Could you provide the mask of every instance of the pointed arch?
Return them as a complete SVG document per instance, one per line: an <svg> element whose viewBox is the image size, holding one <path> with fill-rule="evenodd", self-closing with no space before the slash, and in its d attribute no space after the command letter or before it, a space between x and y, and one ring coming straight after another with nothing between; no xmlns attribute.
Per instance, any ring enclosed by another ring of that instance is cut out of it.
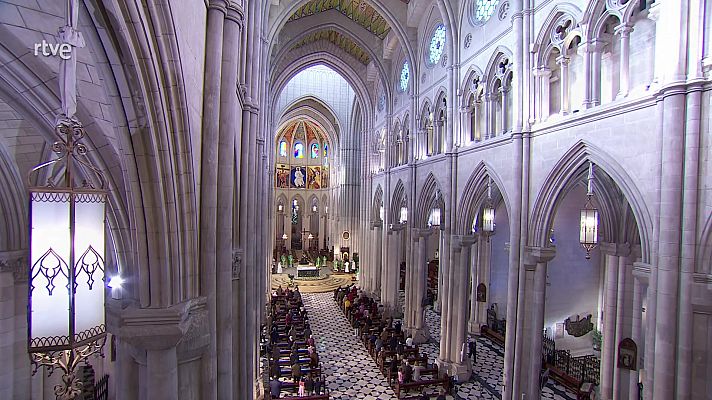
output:
<svg viewBox="0 0 712 400"><path fill-rule="evenodd" d="M605 173L610 179L609 185L599 185L601 198L612 197L609 190L607 194L604 186L613 186L617 188L630 206L638 227L641 244L641 253L643 262L649 262L651 255L653 225L652 218L642 194L624 168L612 157L593 145L581 140L571 147L560 159L552 169L541 186L543 188L537 195L531 212L529 236L527 242L530 246L549 247L548 237L550 228L553 224L556 208L565 195L565 191L571 187L570 183L577 178L582 168L590 161L596 165L596 169ZM615 223L613 212L603 207L608 200L604 200L601 212L610 225Z"/></svg>
<svg viewBox="0 0 712 400"><path fill-rule="evenodd" d="M391 198L389 210L390 214L390 219L389 223L396 224L400 222L399 218L400 216L400 208L405 204L407 208L407 196L405 190L405 186L400 178L395 186Z"/></svg>
<svg viewBox="0 0 712 400"><path fill-rule="evenodd" d="M371 220L372 224L377 224L382 222L380 215L380 209L383 205L383 190L380 184L376 188L373 197L371 211Z"/></svg>
<svg viewBox="0 0 712 400"><path fill-rule="evenodd" d="M459 204L454 229L454 233L465 235L471 233L472 223L482 206L487 196L487 187L488 179L492 180L492 201L496 205L500 202L504 202L507 214L511 216L511 204L500 176L493 171L495 170L484 161L481 161L473 170L463 190Z"/></svg>
<svg viewBox="0 0 712 400"><path fill-rule="evenodd" d="M442 193L441 187L437 180L432 173L429 173L424 183L421 188L420 194L413 215L413 227L418 228L427 228L428 219L430 215L430 211L435 207L439 207L441 211L441 216L447 216L444 199ZM441 221L441 230L448 221Z"/></svg>
<svg viewBox="0 0 712 400"><path fill-rule="evenodd" d="M473 93L473 82L478 79L481 85L484 76L480 68L472 64L468 69L461 83L460 91L465 94L461 98L461 106L466 108L469 104L469 100Z"/></svg>

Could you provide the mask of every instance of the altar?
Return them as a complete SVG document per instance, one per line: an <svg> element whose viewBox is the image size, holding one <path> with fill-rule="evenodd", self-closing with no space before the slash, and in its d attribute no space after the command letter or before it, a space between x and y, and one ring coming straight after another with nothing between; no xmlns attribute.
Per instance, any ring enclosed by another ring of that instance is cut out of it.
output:
<svg viewBox="0 0 712 400"><path fill-rule="evenodd" d="M313 265L301 265L297 266L297 278L318 278L319 276L319 267L317 267Z"/></svg>

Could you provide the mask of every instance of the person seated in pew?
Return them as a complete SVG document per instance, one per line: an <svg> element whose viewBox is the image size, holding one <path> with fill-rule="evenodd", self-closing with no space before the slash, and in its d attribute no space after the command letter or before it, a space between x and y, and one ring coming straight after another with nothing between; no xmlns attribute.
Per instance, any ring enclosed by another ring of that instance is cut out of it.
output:
<svg viewBox="0 0 712 400"><path fill-rule="evenodd" d="M305 383L304 379L300 379L298 385L298 396L300 397L304 397L305 395Z"/></svg>
<svg viewBox="0 0 712 400"><path fill-rule="evenodd" d="M413 381L419 381L421 378L421 372L424 367L418 364L420 363L416 362L414 366L412 367L413 373L412 375Z"/></svg>
<svg viewBox="0 0 712 400"><path fill-rule="evenodd" d="M389 350L394 352L397 350L398 342L399 342L397 337L396 337L395 333L392 333L390 338L389 341Z"/></svg>
<svg viewBox="0 0 712 400"><path fill-rule="evenodd" d="M380 335L380 339L384 342L385 342L389 339L390 335L387 329L385 328L383 328L382 332Z"/></svg>
<svg viewBox="0 0 712 400"><path fill-rule="evenodd" d="M284 295L284 290L281 285L279 285L276 292L277 295L280 296Z"/></svg>
<svg viewBox="0 0 712 400"><path fill-rule="evenodd" d="M299 381L301 377L301 366L297 363L293 363L291 367L291 374L294 382L296 385Z"/></svg>
<svg viewBox="0 0 712 400"><path fill-rule="evenodd" d="M280 374L280 369L278 364L276 360L273 359L270 363L270 376L276 379L279 378Z"/></svg>
<svg viewBox="0 0 712 400"><path fill-rule="evenodd" d="M306 394L306 395L311 396L313 393L313 382L312 375L310 372L304 380L304 386Z"/></svg>
<svg viewBox="0 0 712 400"><path fill-rule="evenodd" d="M410 383L412 378L412 372L413 370L409 362L406 359L403 370L404 376L404 383Z"/></svg>
<svg viewBox="0 0 712 400"><path fill-rule="evenodd" d="M319 376L317 375L314 379L313 386L315 395L321 395L322 382Z"/></svg>
<svg viewBox="0 0 712 400"><path fill-rule="evenodd" d="M292 351L290 355L290 363L293 364L298 363L299 359L299 357L298 352L294 351Z"/></svg>
<svg viewBox="0 0 712 400"><path fill-rule="evenodd" d="M281 393L282 386L282 382L278 379L277 378L270 380L269 384L270 388L270 394L273 399L276 399L280 397Z"/></svg>
<svg viewBox="0 0 712 400"><path fill-rule="evenodd" d="M315 341L312 335L311 334L307 337L309 338L306 340L307 345L311 347L315 346Z"/></svg>
<svg viewBox="0 0 712 400"><path fill-rule="evenodd" d="M394 328L396 335L400 335L402 327L402 325L400 321L397 321L394 326Z"/></svg>
<svg viewBox="0 0 712 400"><path fill-rule="evenodd" d="M305 323L305 327L303 331L303 334L305 338L308 338L312 336L312 332L308 323Z"/></svg>
<svg viewBox="0 0 712 400"><path fill-rule="evenodd" d="M279 341L280 335L277 327L275 326L273 326L271 331L270 336L271 343L275 343Z"/></svg>
<svg viewBox="0 0 712 400"><path fill-rule="evenodd" d="M318 368L319 363L319 359L318 355L315 350L314 352L310 354L310 360L309 367L313 369Z"/></svg>
<svg viewBox="0 0 712 400"><path fill-rule="evenodd" d="M382 337L377 337L377 338L374 343L375 349L376 354L379 354L381 352L383 345L383 340L380 338ZM374 335L375 337L375 334Z"/></svg>
<svg viewBox="0 0 712 400"><path fill-rule="evenodd" d="M446 400L446 391L444 388L440 390L440 393L436 399L437 400Z"/></svg>
<svg viewBox="0 0 712 400"><path fill-rule="evenodd" d="M290 330L289 328L288 335L291 336L296 337L296 329L295 325L291 325Z"/></svg>

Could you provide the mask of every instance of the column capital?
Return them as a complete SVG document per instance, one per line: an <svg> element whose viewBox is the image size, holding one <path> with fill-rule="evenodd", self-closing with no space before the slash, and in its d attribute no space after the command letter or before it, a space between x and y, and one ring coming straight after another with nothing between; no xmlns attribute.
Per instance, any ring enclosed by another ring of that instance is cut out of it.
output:
<svg viewBox="0 0 712 400"><path fill-rule="evenodd" d="M451 235L452 241L451 243L455 246L460 248L464 247L468 247L477 242L479 238L475 235Z"/></svg>
<svg viewBox="0 0 712 400"><path fill-rule="evenodd" d="M620 256L624 257L630 255L630 245L627 243L600 243L600 251L607 255Z"/></svg>
<svg viewBox="0 0 712 400"><path fill-rule="evenodd" d="M230 5L228 0L209 0L208 3L208 10L214 9L219 11L223 13L223 14L227 14L227 10Z"/></svg>
<svg viewBox="0 0 712 400"><path fill-rule="evenodd" d="M428 228L413 228L411 231L412 235L414 239L418 239L421 237L426 237L433 233L433 230Z"/></svg>
<svg viewBox="0 0 712 400"><path fill-rule="evenodd" d="M525 260L525 264L534 265L540 263L545 263L551 261L555 257L556 253L556 249L552 247L536 247L526 246L524 254Z"/></svg>
<svg viewBox="0 0 712 400"><path fill-rule="evenodd" d="M17 251L0 251L0 272L13 272L13 277L15 282L25 282L29 279L29 274L28 270L29 266L28 261L29 252L26 250L21 250Z"/></svg>
<svg viewBox="0 0 712 400"><path fill-rule="evenodd" d="M240 29L242 29L244 25L244 11L240 3L234 1L230 1L227 7L226 14L226 19L232 21L236 23L240 26Z"/></svg>
<svg viewBox="0 0 712 400"><path fill-rule="evenodd" d="M617 25L614 29L615 34L620 34L622 38L623 37L628 37L633 30L633 25L628 23L622 23L624 24Z"/></svg>
<svg viewBox="0 0 712 400"><path fill-rule="evenodd" d="M569 64L570 60L570 58L564 55L561 55L556 58L557 65L558 64L562 66L566 66Z"/></svg>

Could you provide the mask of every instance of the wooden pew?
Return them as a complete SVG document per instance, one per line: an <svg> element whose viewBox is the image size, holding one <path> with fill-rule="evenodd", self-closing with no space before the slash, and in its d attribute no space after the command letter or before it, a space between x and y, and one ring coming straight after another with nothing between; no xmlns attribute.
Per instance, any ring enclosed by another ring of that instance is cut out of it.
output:
<svg viewBox="0 0 712 400"><path fill-rule="evenodd" d="M396 384L395 390L397 398L401 399L401 391L405 392L409 390L422 387L435 386L441 386L446 389L448 388L449 384L449 378L441 378L437 379L421 380L402 384L398 382Z"/></svg>

